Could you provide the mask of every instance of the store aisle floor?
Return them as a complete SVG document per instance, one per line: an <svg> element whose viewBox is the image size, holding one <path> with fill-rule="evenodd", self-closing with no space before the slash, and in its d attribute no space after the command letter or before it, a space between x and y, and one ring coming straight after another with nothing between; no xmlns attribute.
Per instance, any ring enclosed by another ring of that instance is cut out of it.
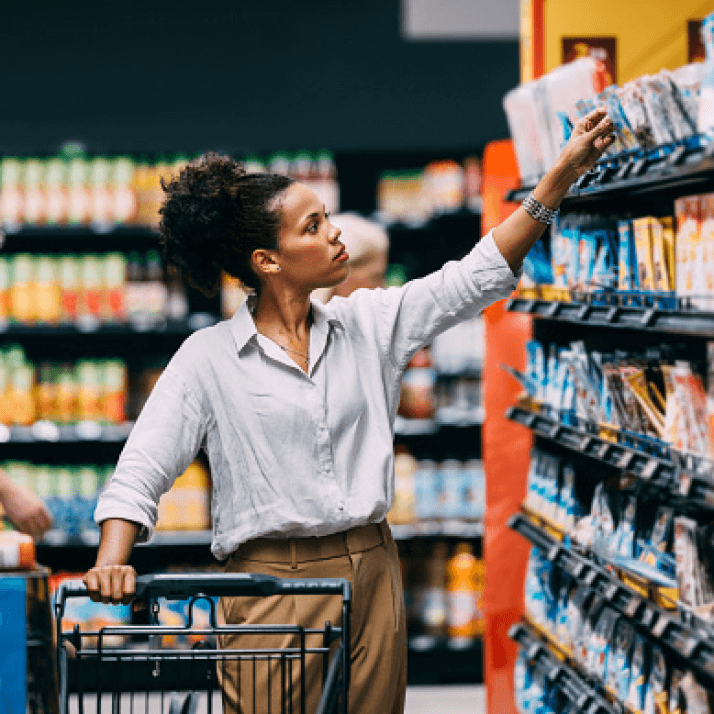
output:
<svg viewBox="0 0 714 714"><path fill-rule="evenodd" d="M486 710L485 691L483 686L456 685L452 686L414 686L408 688L405 714L484 714ZM180 706L172 706L170 693L162 701L161 694L153 693L147 696L123 694L118 707L112 709L112 697L108 694L103 695L100 709L98 708L96 695L88 693L84 696L84 711L95 712L99 711L110 712L115 711L121 714L182 714ZM208 709L205 695L195 702L196 708L191 714L207 714ZM76 695L71 695L70 699L69 714L81 714ZM213 701L213 714L222 714L222 707L220 696L216 692Z"/></svg>
<svg viewBox="0 0 714 714"><path fill-rule="evenodd" d="M486 701L485 690L484 686L458 685L451 686L418 686L408 687L405 714L486 714Z"/></svg>

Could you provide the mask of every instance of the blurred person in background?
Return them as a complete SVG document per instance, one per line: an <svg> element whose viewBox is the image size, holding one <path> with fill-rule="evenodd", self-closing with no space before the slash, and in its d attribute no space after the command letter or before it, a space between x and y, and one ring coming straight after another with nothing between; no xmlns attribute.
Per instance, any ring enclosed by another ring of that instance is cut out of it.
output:
<svg viewBox="0 0 714 714"><path fill-rule="evenodd" d="M30 535L36 540L40 540L52 524L52 518L43 501L30 490L12 481L8 473L0 467L0 511L13 527L22 532Z"/></svg>
<svg viewBox="0 0 714 714"><path fill-rule="evenodd" d="M316 288L336 288L349 278L349 253L317 194L305 185L278 174L251 174L231 158L209 153L188 164L164 188L160 230L165 259L179 266L191 285L211 296L217 293L224 270L253 291L232 318L192 333L173 356L139 415L111 479L99 497L95 519L102 529L96 564L83 576L93 600L128 603L135 595L135 571L128 563L135 542L149 538L156 524L159 499L203 449L209 457L212 479L212 551L228 573L263 573L281 578L346 578L352 585L350 712L354 714L402 714L405 703L407 654L405 607L398 552L385 518L394 496L394 427L402 376L412 356L441 333L510 294L517 284L522 262L546 228L572 183L587 172L614 140L612 123L603 108L578 121L561 155L520 208L480 240L464 259L447 262L440 270L396 288L354 291L347 297L334 295L326 305L311 297ZM341 620L341 598L320 595L267 597L222 597L218 609L218 623L257 625L290 623L317 629ZM269 692L279 690L279 664L242 679L237 663L223 660L217 669L226 713L264 710ZM305 664L307 712L315 711L322 673L320 657ZM251 648L250 636L220 634L221 648ZM300 691L299 666L293 669L293 691ZM286 635L281 647L294 646L292 636Z"/></svg>
<svg viewBox="0 0 714 714"><path fill-rule="evenodd" d="M316 289L312 295L325 304L334 296L348 297L354 290L361 288L374 288L383 286L388 263L389 247L389 235L383 226L356 213L342 213L331 217L330 222L342 232L340 238L349 256L349 274L343 282L335 286Z"/></svg>

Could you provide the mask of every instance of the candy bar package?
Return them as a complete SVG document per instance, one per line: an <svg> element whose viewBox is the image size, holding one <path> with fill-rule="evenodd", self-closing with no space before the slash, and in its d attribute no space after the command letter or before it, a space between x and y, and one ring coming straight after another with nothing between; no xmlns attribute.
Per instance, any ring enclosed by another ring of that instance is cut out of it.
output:
<svg viewBox="0 0 714 714"><path fill-rule="evenodd" d="M659 218L659 222L662 228L662 235L665 247L666 261L668 276L669 289L676 292L676 266L675 243L674 221L672 216Z"/></svg>
<svg viewBox="0 0 714 714"><path fill-rule="evenodd" d="M639 279L637 269L637 257L633 231L631 222L627 220L618 220L619 246L619 269L618 286L620 290L635 290L639 288Z"/></svg>
<svg viewBox="0 0 714 714"><path fill-rule="evenodd" d="M558 522L565 532L569 533L574 529L577 522L582 517L582 511L580 503L575 494L575 470L571 463L565 463L562 468L561 477L561 484L559 502L559 513Z"/></svg>
<svg viewBox="0 0 714 714"><path fill-rule="evenodd" d="M697 292L704 297L698 302L704 310L714 310L714 272L714 194L706 194L699 197L700 201L700 247L701 263L698 278L695 282Z"/></svg>
<svg viewBox="0 0 714 714"><path fill-rule="evenodd" d="M668 690L667 688L669 677L668 666L664 655L661 649L654 644L651 649L651 665L644 709L645 714L669 714Z"/></svg>
<svg viewBox="0 0 714 714"><path fill-rule="evenodd" d="M663 227L659 220L655 218L649 217L652 246L652 254L654 273L654 280L655 290L662 292L666 292L671 290L667 260L667 248L665 244Z"/></svg>
<svg viewBox="0 0 714 714"><path fill-rule="evenodd" d="M546 372L545 358L542 345L537 340L529 340L526 344L527 366L527 373L529 378L536 388L536 393L534 396L541 402L545 400Z"/></svg>
<svg viewBox="0 0 714 714"><path fill-rule="evenodd" d="M635 634L633 626L626 619L622 618L617 623L614 640L608 660L605 682L607 690L620 701L626 700L629 690L631 671L631 658Z"/></svg>
<svg viewBox="0 0 714 714"><path fill-rule="evenodd" d="M636 632L634 641L631 662L631 675L627 698L625 700L626 706L635 714L643 714L647 691L647 687L649 675L649 651L646 641Z"/></svg>

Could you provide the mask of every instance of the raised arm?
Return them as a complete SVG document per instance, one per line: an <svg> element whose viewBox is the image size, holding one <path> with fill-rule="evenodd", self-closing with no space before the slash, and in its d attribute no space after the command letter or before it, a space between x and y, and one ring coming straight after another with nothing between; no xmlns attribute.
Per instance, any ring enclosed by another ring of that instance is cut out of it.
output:
<svg viewBox="0 0 714 714"><path fill-rule="evenodd" d="M576 123L572 135L554 166L544 176L533 191L534 199L548 209L557 209L565 196L572 183L589 170L614 140L612 123L603 108L594 111ZM513 214L493 230L493 239L504 258L514 272L519 270L524 259L530 250L544 232L547 224L532 217L521 205Z"/></svg>

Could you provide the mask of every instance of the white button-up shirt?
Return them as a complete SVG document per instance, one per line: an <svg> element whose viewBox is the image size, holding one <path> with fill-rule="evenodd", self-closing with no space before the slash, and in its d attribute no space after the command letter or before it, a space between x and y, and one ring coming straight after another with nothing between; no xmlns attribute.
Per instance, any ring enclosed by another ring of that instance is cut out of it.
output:
<svg viewBox="0 0 714 714"><path fill-rule="evenodd" d="M382 520L391 505L394 489L393 427L399 402L401 378L412 356L441 332L510 294L518 282L489 233L462 260L448 262L438 271L400 287L358 290L347 298L335 297L325 306L313 300L309 372L303 372L278 345L257 332L250 309L255 300L246 301L230 319L191 334L173 356L150 395L122 451L113 476L99 497L95 521L119 518L141 523L140 541L149 538L156 523L158 501L203 448L208 456L212 478L212 553L223 560L244 541L257 537L320 536Z"/></svg>

